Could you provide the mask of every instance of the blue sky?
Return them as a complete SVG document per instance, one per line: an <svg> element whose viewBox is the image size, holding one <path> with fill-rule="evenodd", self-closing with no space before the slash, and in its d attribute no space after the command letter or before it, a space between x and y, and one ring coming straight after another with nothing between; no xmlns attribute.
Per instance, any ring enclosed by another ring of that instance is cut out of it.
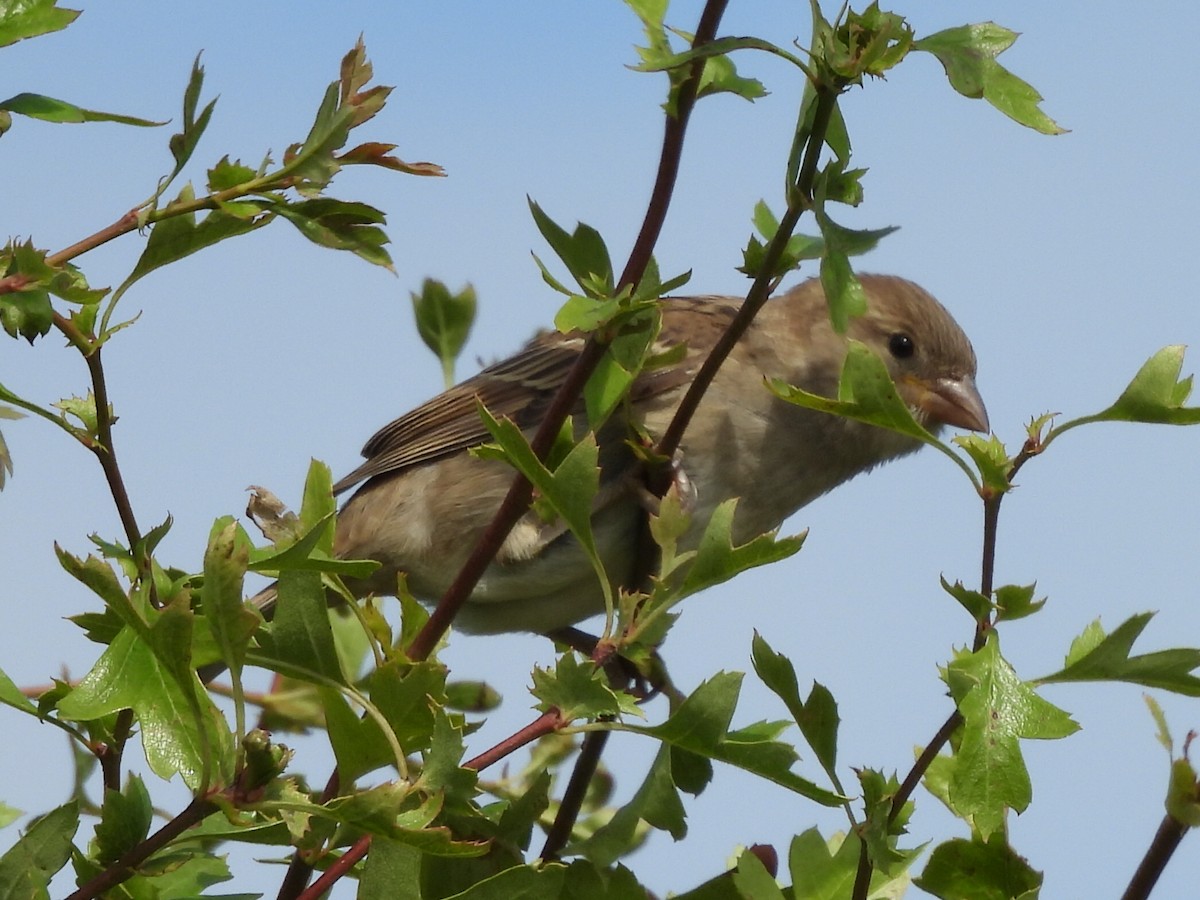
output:
<svg viewBox="0 0 1200 900"><path fill-rule="evenodd" d="M545 255L526 206L527 194L560 222L586 221L604 233L617 260L627 253L650 189L660 135L661 77L630 72L640 26L620 3L351 3L318 11L281 2L180 4L95 4L67 31L0 51L0 96L30 91L153 119L176 118L192 58L203 50L207 97L221 96L191 176L227 153L252 165L304 136L322 91L361 32L380 83L398 87L365 137L397 143L400 157L443 164L446 180L348 171L333 192L386 210L397 275L309 244L281 223L148 277L124 299L123 311L143 316L104 351L119 421L117 447L143 527L174 515L163 558L196 570L212 519L244 509L246 485L262 484L295 503L310 456L346 473L374 429L437 391L441 375L412 328L408 297L426 275L477 288L481 313L459 373L507 354L552 318L559 299L543 285L529 251ZM941 298L972 337L980 362L979 383L998 437L1015 447L1029 417L1051 410L1072 418L1107 406L1155 349L1200 338L1194 267L1200 187L1193 165L1200 121L1192 37L1200 26L1200 8L1176 3L1135 18L1126 4L963 3L898 6L920 34L991 18L1023 34L1001 61L1044 94L1044 109L1071 133L1045 138L952 91L933 58L919 55L842 102L858 165L868 167L865 204L841 218L854 227L901 226L857 266L910 277ZM863 477L800 512L787 527L813 530L800 556L691 599L664 652L676 681L687 688L718 669L747 671L753 628L835 693L843 716L841 761L903 771L950 709L936 668L971 637L970 622L938 587L938 576L978 583L981 510L963 477L930 452ZM1025 468L1001 518L998 581L1037 584L1050 601L1042 614L1003 631L1003 650L1025 678L1057 670L1071 639L1098 615L1110 630L1134 612L1159 610L1140 649L1200 645L1200 612L1194 574L1200 546L1198 431L1108 424L1077 431ZM1111 896L1127 881L1160 819L1168 765L1137 687L1087 686L1045 690L1083 726L1070 740L1024 745L1036 792L1031 810L1010 822L1014 846L1046 873L1045 896ZM117 536L119 526L93 460L54 429L29 419L3 425L17 467L0 500L0 599L10 624L0 636L0 666L22 685L85 672L97 652L65 618L92 602L55 564L53 542L86 553L88 533ZM754 105L723 96L701 104L694 117L674 205L656 255L665 273L691 269L696 293L743 293L748 282L735 270L760 197L777 207L800 81L782 62L744 55L737 62L772 92ZM169 165L169 132L108 125L62 126L19 120L0 141L0 231L57 250L106 225L148 195ZM654 890L683 889L717 871L737 843L785 841L814 822L831 831L844 822L770 786L722 769L713 787L689 807L691 836L678 846L659 834L630 864ZM478 739L483 748L532 717L524 690L530 668L553 658L541 638L458 638L446 656L459 675L493 680L508 700ZM7 715L0 799L32 812L61 802L67 749L56 731ZM83 364L52 337L33 348L6 340L0 350L0 383L42 402L87 389ZM804 3L733 4L721 32L807 41ZM119 284L143 245L131 235L78 259L94 285ZM1200 878L1200 854L1188 838L1168 870L1158 896L1183 896ZM919 794L912 843L961 833L931 797ZM631 791L653 749L633 739L615 741L610 762ZM1159 695L1178 738L1200 722L1197 701ZM738 722L785 714L748 678ZM675 3L669 21L690 29L701 4ZM256 871L238 887L274 891L277 873ZM316 747L305 746L298 766L327 771Z"/></svg>

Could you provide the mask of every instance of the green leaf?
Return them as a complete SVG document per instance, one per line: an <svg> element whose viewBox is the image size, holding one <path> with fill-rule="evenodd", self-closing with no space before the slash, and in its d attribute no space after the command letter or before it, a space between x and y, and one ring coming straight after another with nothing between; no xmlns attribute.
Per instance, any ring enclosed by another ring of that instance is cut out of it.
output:
<svg viewBox="0 0 1200 900"><path fill-rule="evenodd" d="M79 16L81 11L56 7L57 0L23 0L23 2L11 2L0 4L0 47L9 45L23 39L34 37L64 29Z"/></svg>
<svg viewBox="0 0 1200 900"><path fill-rule="evenodd" d="M1024 586L1012 585L1001 586L995 590L995 598L997 610L997 621L1012 621L1029 616L1041 610L1046 602L1046 598L1034 601L1036 583Z"/></svg>
<svg viewBox="0 0 1200 900"><path fill-rule="evenodd" d="M0 895L11 900L22 900L49 896L48 889L50 879L69 861L73 848L72 841L79 824L79 810L77 801L72 800L34 821L23 835L0 859Z"/></svg>
<svg viewBox="0 0 1200 900"><path fill-rule="evenodd" d="M336 648L327 610L326 593L320 574L314 572L286 570L280 572L277 584L277 605L275 615L270 627L259 632L259 642L263 653L272 661L325 677L339 684L347 683ZM298 677L298 672L288 672Z"/></svg>
<svg viewBox="0 0 1200 900"><path fill-rule="evenodd" d="M200 64L200 54L196 54L184 95L182 111L182 130L172 135L168 143L169 149L175 161L174 167L169 175L165 177L159 191L160 196L165 188L178 174L190 159L211 118L216 102L215 98L209 102L197 117L196 110L204 78L204 69Z"/></svg>
<svg viewBox="0 0 1200 900"><path fill-rule="evenodd" d="M605 595L607 608L612 609L611 587L597 549L591 525L592 503L599 489L598 449L594 435L589 433L574 446L553 471L539 461L519 428L508 419L497 420L480 404L481 418L499 448L499 453L481 447L483 454L506 460L530 481L544 503L560 516L587 554Z"/></svg>
<svg viewBox="0 0 1200 900"><path fill-rule="evenodd" d="M840 722L836 702L827 688L815 681L806 702L800 698L795 668L787 657L774 651L766 641L755 631L752 646L752 660L756 672L767 687L782 699L822 767L832 775L836 766L837 734Z"/></svg>
<svg viewBox="0 0 1200 900"><path fill-rule="evenodd" d="M573 233L569 234L545 214L537 203L528 198L529 207L540 233L568 269L586 296L596 298L609 297L615 290L613 270L608 251L602 237L594 228L579 222Z"/></svg>
<svg viewBox="0 0 1200 900"><path fill-rule="evenodd" d="M1132 616L1115 629L1111 635L1106 635L1098 620L1093 621L1073 642L1062 670L1036 680L1040 684L1085 681L1125 681L1195 697L1200 695L1200 678L1192 674L1200 665L1200 648L1177 648L1130 657L1132 646L1153 616L1150 611Z"/></svg>
<svg viewBox="0 0 1200 900"><path fill-rule="evenodd" d="M0 491L4 488L7 476L11 475L13 471L13 463L10 451L2 433L0 433ZM23 418L25 414L9 407L0 406L0 419L14 420Z"/></svg>
<svg viewBox="0 0 1200 900"><path fill-rule="evenodd" d="M393 661L377 668L368 676L366 684L370 699L386 720L394 738L406 754L424 751L431 745L435 723L434 706L444 701L445 670L434 662L410 665ZM395 760L392 745L382 731L379 721L372 717L362 718L352 710L340 694L324 687L320 692L330 738L338 763L339 774L346 783L351 783L362 775Z"/></svg>
<svg viewBox="0 0 1200 900"><path fill-rule="evenodd" d="M145 641L128 628L122 631L78 685L57 704L60 717L77 721L93 721L128 707L136 713L148 763L153 772L166 780L178 772L188 786L196 790L204 786L207 775L211 784L229 784L233 765L233 739L225 720L192 674L192 684L185 688ZM186 665L186 655L176 668Z"/></svg>
<svg viewBox="0 0 1200 900"><path fill-rule="evenodd" d="M620 327L616 336L608 345L604 354L585 385L584 398L588 424L591 430L598 431L627 396L630 388L648 362L647 355L658 335L661 325L661 315L657 302L649 305L623 306L619 320Z"/></svg>
<svg viewBox="0 0 1200 900"><path fill-rule="evenodd" d="M913 30L901 16L881 11L877 2L873 2L861 13L851 10L847 12L844 21L835 28L826 27L818 29L813 43L820 47L822 67L830 70L847 84L860 84L863 75L880 76L900 62L908 52L912 44Z"/></svg>
<svg viewBox="0 0 1200 900"><path fill-rule="evenodd" d="M838 225L824 211L824 197L829 185L829 169L817 179L818 203L814 211L823 239L823 255L821 259L820 277L830 311L831 321L836 332L844 333L848 325L849 318L863 314L867 308L865 292L850 267L849 257L862 254L874 249L882 238L896 231L897 227L869 230L854 230Z"/></svg>
<svg viewBox="0 0 1200 900"><path fill-rule="evenodd" d="M989 599L979 592L967 588L959 581L950 584L945 578L941 576L940 581L942 588L954 598L972 617L977 622L985 622L994 610L994 605Z"/></svg>
<svg viewBox="0 0 1200 900"><path fill-rule="evenodd" d="M769 386L776 395L789 402L886 428L933 446L943 446L914 419L911 411L900 398L885 365L865 344L851 340L840 378L838 397L833 399L810 393L777 380L768 381Z"/></svg>
<svg viewBox="0 0 1200 900"><path fill-rule="evenodd" d="M730 733L728 729L740 689L742 675L738 673L719 673L700 685L663 724L651 727L623 726L626 730L656 738L673 746L715 760L725 762L762 777L827 806L839 806L845 799L790 771L797 758L793 746L775 739L787 723L760 723Z"/></svg>
<svg viewBox="0 0 1200 900"><path fill-rule="evenodd" d="M603 671L574 653L565 653L558 658L553 673L540 667L534 667L531 693L539 701L536 708L544 712L556 707L567 721L583 718L590 719L623 713L642 714L627 694L615 692L609 685Z"/></svg>
<svg viewBox="0 0 1200 900"><path fill-rule="evenodd" d="M945 671L945 679L964 719L949 786L949 801L957 814L970 819L982 839L1003 828L1005 810L1009 808L1021 813L1030 803L1032 790L1019 745L1019 739L1052 739L1068 736L1079 729L1067 713L1037 695L1029 684L1021 681L1006 660L1000 655L997 634L991 631L984 647L977 652L959 652Z"/></svg>
<svg viewBox="0 0 1200 900"><path fill-rule="evenodd" d="M470 333L476 315L476 294L474 288L469 284L457 293L451 293L444 283L428 278L423 282L420 294L410 293L418 333L427 347L438 357L443 370L446 388L454 384L454 365Z"/></svg>
<svg viewBox="0 0 1200 900"><path fill-rule="evenodd" d="M736 500L727 500L718 506L714 511L697 548L695 557L687 571L681 589L680 598L685 597L727 580L751 568L776 562L790 557L800 551L807 533L779 538L776 531L756 537L744 544L735 546L732 539L733 520L736 508Z"/></svg>
<svg viewBox="0 0 1200 900"><path fill-rule="evenodd" d="M1191 393L1193 377L1179 378L1186 347L1179 344L1162 348L1146 362L1115 403L1101 413L1087 417L1087 421L1122 421L1161 424L1186 425L1200 423L1200 407L1188 407L1182 406ZM1068 422L1057 430L1062 431Z"/></svg>
<svg viewBox="0 0 1200 900"><path fill-rule="evenodd" d="M995 833L987 841L959 839L949 840L934 848L924 870L914 882L920 889L944 900L1035 900L1042 883L1042 874L1031 868L1025 859L1013 850L1002 833Z"/></svg>
<svg viewBox="0 0 1200 900"><path fill-rule="evenodd" d="M913 45L914 49L931 53L942 63L951 86L962 95L974 99L982 98L1018 123L1044 134L1060 134L1066 131L1039 109L1042 96L1030 85L1011 73L997 62L996 57L1016 41L1017 34L992 22L986 22L947 29L916 41Z"/></svg>
<svg viewBox="0 0 1200 900"><path fill-rule="evenodd" d="M204 579L200 594L201 609L220 650L221 656L235 675L241 670L249 642L262 617L244 605L242 595L243 578L247 569L250 541L232 517L222 517L213 525L204 559Z"/></svg>
<svg viewBox="0 0 1200 900"><path fill-rule="evenodd" d="M0 702L26 713L37 714L36 708L32 701L28 698L4 671L0 670Z"/></svg>
<svg viewBox="0 0 1200 900"><path fill-rule="evenodd" d="M752 278L761 274L766 261L766 247L778 231L779 223L764 201L760 200L756 205L752 220L763 241L751 236L743 252L743 264L737 269ZM801 263L807 260L821 259L826 253L824 238L801 234L793 234L788 240L778 260L768 274L774 277L780 277L800 267Z"/></svg>
<svg viewBox="0 0 1200 900"><path fill-rule="evenodd" d="M952 440L966 451L975 463L979 471L983 485L994 495L1008 492L1013 487L1009 479L1012 465L1004 445L995 435L984 436L975 434L957 436Z"/></svg>
<svg viewBox="0 0 1200 900"><path fill-rule="evenodd" d="M361 877L356 897L360 900L394 900L399 897L422 898L421 873L422 853L413 846L386 838L372 838L370 851Z"/></svg>
<svg viewBox="0 0 1200 900"><path fill-rule="evenodd" d="M96 851L95 859L102 866L110 866L125 853L146 838L153 820L153 809L149 793L141 779L136 774L129 774L124 791L106 790L100 819L95 832Z"/></svg>
<svg viewBox="0 0 1200 900"><path fill-rule="evenodd" d="M778 885L774 877L756 855L748 850L743 850L732 876L733 883L743 897L765 900L785 900L785 895Z"/></svg>
<svg viewBox="0 0 1200 900"><path fill-rule="evenodd" d="M639 840L637 833L639 823L643 821L660 830L668 832L677 841L687 834L686 813L674 783L671 768L672 755L668 746L663 746L656 756L646 777L629 802L617 810L610 820L572 850L582 854L599 866L608 866L627 853Z"/></svg>
<svg viewBox="0 0 1200 900"><path fill-rule="evenodd" d="M906 831L905 826L913 805L911 801L906 802L899 816L892 817L892 807L900 785L895 775L887 776L876 770L867 768L856 771L862 790L862 804L865 810L865 820L856 829L866 848L868 857L873 867L886 873L893 874L907 867L912 861L897 846L897 838Z"/></svg>
<svg viewBox="0 0 1200 900"><path fill-rule="evenodd" d="M283 173L294 179L294 186L304 196L315 197L325 188L340 169L342 162L335 154L347 141L351 130L376 115L383 107L392 88L380 86L362 90L374 74L361 38L342 60L339 79L328 86L308 135L303 143L289 147L285 154ZM349 162L362 162L360 158L352 158Z"/></svg>
<svg viewBox="0 0 1200 900"><path fill-rule="evenodd" d="M32 345L36 339L48 333L53 321L53 309L48 291L37 288L29 288L0 296L0 325L12 338L23 337Z"/></svg>
<svg viewBox="0 0 1200 900"><path fill-rule="evenodd" d="M42 95L27 93L21 93L0 102L0 110L4 110L31 118L54 123L79 123L105 121L141 127L157 127L167 123L163 121L155 121L119 114L81 108L68 102Z"/></svg>
<svg viewBox="0 0 1200 900"><path fill-rule="evenodd" d="M293 203L281 201L263 201L264 209L276 214L292 223L302 235L318 245L333 249L349 251L369 262L394 272L390 256L382 246L390 241L381 226L385 221L385 215L377 209L364 203L345 201L327 197L318 197Z"/></svg>

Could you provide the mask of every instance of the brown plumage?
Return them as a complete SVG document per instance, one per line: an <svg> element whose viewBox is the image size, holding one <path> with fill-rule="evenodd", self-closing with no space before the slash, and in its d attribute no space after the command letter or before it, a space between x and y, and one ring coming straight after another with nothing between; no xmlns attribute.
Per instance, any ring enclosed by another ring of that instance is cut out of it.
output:
<svg viewBox="0 0 1200 900"><path fill-rule="evenodd" d="M339 493L361 484L339 513L334 550L341 558L371 558L383 564L371 578L349 585L356 594L391 593L402 570L416 596L433 601L447 588L511 484L513 471L500 462L473 458L466 450L490 439L476 411L476 401L532 432L583 343L581 338L546 332L518 352L383 427L364 447L365 462L334 486ZM776 527L791 513L854 475L920 448L918 442L882 429L787 404L767 392L763 376L782 379L817 394L835 395L847 339L831 330L820 282L813 279L769 301L719 372L683 439L679 461L695 492L694 523L683 544L697 539L716 505L734 496L740 499L733 529L739 542ZM987 415L974 383L976 360L969 341L947 311L919 286L892 276L862 276L870 309L851 323L847 336L864 342L884 360L902 397L925 427L937 432L944 424L986 431ZM563 527L528 514L517 524L455 623L468 632L548 631L571 624L602 610L602 594L581 549ZM651 436L661 435L701 361L738 309L734 297L664 298L661 342L687 344L687 355L677 365L644 373L631 391L630 413ZM642 501L631 467L624 422L608 424L600 434L602 485L592 520L609 575L618 581L630 573ZM270 587L254 599L269 614L275 591Z"/></svg>

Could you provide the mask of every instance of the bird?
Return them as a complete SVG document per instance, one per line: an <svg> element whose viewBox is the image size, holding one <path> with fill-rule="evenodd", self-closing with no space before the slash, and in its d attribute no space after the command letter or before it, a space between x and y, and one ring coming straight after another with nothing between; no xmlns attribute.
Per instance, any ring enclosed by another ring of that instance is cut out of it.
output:
<svg viewBox="0 0 1200 900"><path fill-rule="evenodd" d="M883 360L900 397L923 426L935 434L947 426L987 432L988 414L975 382L977 361L970 341L946 308L917 284L893 275L860 275L868 307L841 335L832 327L822 283L815 277L769 299L720 368L680 442L675 465L687 481L692 520L679 549L694 547L718 504L737 498L731 536L738 543L778 528L788 516L849 479L920 448L919 440L883 428L788 403L768 390L764 378L779 379L813 393L834 398L850 340L860 341ZM334 485L335 495L355 489L338 512L333 549L338 558L376 560L380 565L369 577L345 580L355 597L393 594L401 572L415 597L434 603L451 583L511 485L514 471L504 462L469 452L492 439L478 412L478 404L532 434L585 342L584 334L549 331L535 336L516 354L486 368L384 426L363 447L364 462ZM663 433L705 357L736 315L740 300L724 296L663 297L658 345L687 348L662 367L647 367L634 382L624 405L597 434L601 475L591 517L596 543L609 577L618 585L632 575L647 497L629 439L632 425L654 441ZM517 523L455 620L455 628L469 633L556 632L604 610L603 591L582 547L563 524L530 510ZM276 599L273 585L250 600L269 619Z"/></svg>

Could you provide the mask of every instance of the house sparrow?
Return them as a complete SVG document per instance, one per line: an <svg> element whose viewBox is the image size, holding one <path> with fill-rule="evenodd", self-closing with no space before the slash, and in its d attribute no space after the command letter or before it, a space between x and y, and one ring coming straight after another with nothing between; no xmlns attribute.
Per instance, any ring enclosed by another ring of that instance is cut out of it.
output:
<svg viewBox="0 0 1200 900"><path fill-rule="evenodd" d="M895 276L862 276L869 311L852 320L844 337L832 329L821 284L815 278L770 300L722 366L683 437L678 461L694 493L693 520L680 549L695 545L717 504L739 497L732 538L739 543L779 526L792 512L859 473L920 448L919 442L891 431L786 403L765 388L764 377L781 379L813 393L835 396L849 337L865 343L886 363L900 396L924 426L935 433L944 425L986 431L987 413L975 385L976 357L966 336L947 311L921 287ZM514 478L512 469L500 461L477 458L466 451L491 439L477 412L476 402L532 433L585 340L580 335L540 334L514 356L489 367L385 426L364 445L365 462L334 486L335 494L360 485L341 509L336 525L335 552L339 557L374 559L382 564L370 577L346 582L357 596L393 593L399 571L417 597L433 601L445 591L494 514ZM701 362L735 315L740 301L726 296L664 298L660 344L686 344L687 353L679 362L641 373L626 403L599 432L601 487L595 502L592 527L608 574L618 584L632 573L645 494L634 471L627 416L654 439L662 434ZM458 616L456 625L467 632L554 631L603 611L603 595L585 555L564 525L528 513L518 522ZM270 619L276 595L272 585L252 600Z"/></svg>

